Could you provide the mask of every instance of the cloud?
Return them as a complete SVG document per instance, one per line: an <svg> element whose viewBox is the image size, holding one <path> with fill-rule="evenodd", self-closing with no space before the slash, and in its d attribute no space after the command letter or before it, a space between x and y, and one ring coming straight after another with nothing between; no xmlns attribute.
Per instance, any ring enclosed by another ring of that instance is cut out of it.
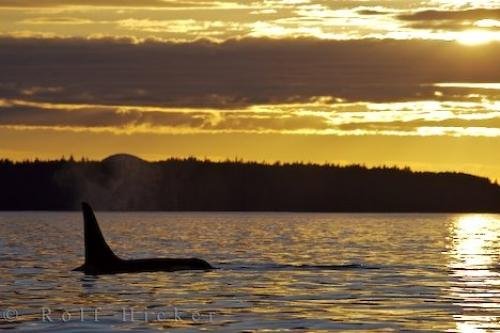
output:
<svg viewBox="0 0 500 333"><path fill-rule="evenodd" d="M97 23L92 20L72 17L64 17L57 16L53 17L36 17L24 20L19 23L30 25L44 25L48 24L67 25L76 25L89 24L93 24Z"/></svg>
<svg viewBox="0 0 500 333"><path fill-rule="evenodd" d="M423 7L431 7L433 0L425 1L393 0L389 1L371 0L344 0L340 1L322 0L287 1L279 0L259 0L253 1L231 0L142 0L50 0L1 0L0 6L4 7L23 8L46 7L84 6L111 7L138 7L177 8L208 8L212 7L221 8L240 8L251 7L265 13L277 9L286 8L323 7L333 9L338 9L355 8L360 6L371 7L389 6L392 8L398 8L407 9ZM485 5L492 0L482 0L481 5Z"/></svg>
<svg viewBox="0 0 500 333"><path fill-rule="evenodd" d="M468 9L470 10L454 11L446 11L432 10L420 11L410 14L399 15L398 18L405 21L417 21L440 20L471 20L494 19L500 19L500 9Z"/></svg>
<svg viewBox="0 0 500 333"><path fill-rule="evenodd" d="M95 6L99 7L103 6L108 7L170 7L174 8L193 7L199 7L210 6L215 3L212 1L188 1L166 0L106 0L102 1L98 0L39 0L35 1L29 0L2 0L0 3L0 7L26 8L47 7L79 6Z"/></svg>
<svg viewBox="0 0 500 333"><path fill-rule="evenodd" d="M223 21L203 21L191 19L171 20L128 19L116 21L115 23L121 28L133 31L141 31L151 33L164 33L185 35L196 34L208 37L222 35L226 35L230 32L242 31L245 26L237 22Z"/></svg>
<svg viewBox="0 0 500 333"><path fill-rule="evenodd" d="M369 9L362 9L357 11L357 13L361 15L385 15L389 13L390 12L385 11Z"/></svg>
<svg viewBox="0 0 500 333"><path fill-rule="evenodd" d="M162 126L175 127L199 127L203 125L204 119L210 114L200 113L168 112L143 112L136 110L129 110L124 112L114 108L104 107L98 108L82 107L77 110L52 109L21 106L9 106L0 108L0 125L7 125L39 126L68 127L90 127L94 128L103 127L138 127L146 125L162 127Z"/></svg>
<svg viewBox="0 0 500 333"><path fill-rule="evenodd" d="M359 40L355 41L322 41L310 39L273 40L261 39L231 40L220 44L203 41L177 44L148 41L136 44L133 40L105 38L101 39L31 39L0 38L0 58L2 73L0 80L0 97L11 99L28 99L45 102L142 105L185 107L243 108L253 105L307 102L318 96L327 96L334 100L380 102L413 101L433 99L437 88L431 84L441 82L497 82L500 69L498 58L500 43L494 43L477 48L470 48L450 42L432 41ZM449 96L453 99L468 99L465 95Z"/></svg>
<svg viewBox="0 0 500 333"><path fill-rule="evenodd" d="M429 10L419 11L409 14L405 14L397 16L397 19L408 22L407 26L414 29L454 30L463 30L471 28L490 28L491 31L497 29L494 25L490 27L484 25L485 22L498 22L500 19L500 9L494 9L478 8L476 9L449 11Z"/></svg>
<svg viewBox="0 0 500 333"><path fill-rule="evenodd" d="M233 38L238 39L250 37L289 38L305 37L332 40L375 38L460 40L459 31L472 27L491 32L497 31L500 24L494 17L498 17L497 9L463 9L471 6L464 6L459 10L443 11L447 7L442 3L414 1L325 1L321 0L299 1L274 1L270 0L242 1L221 0L217 1L201 1L147 0L143 1L121 0L86 1L80 0L44 0L38 1L16 0L0 1L0 9L0 21L6 21L0 32L11 35L28 34L50 34L61 37L122 36L132 36L136 38L152 37L172 41L194 41L201 38L222 42ZM498 40L497 36L487 36L488 40ZM486 19L473 20L468 18L484 18ZM421 10L435 8L442 10Z"/></svg>
<svg viewBox="0 0 500 333"><path fill-rule="evenodd" d="M431 121L432 120L418 120L403 122L405 121L377 122L351 123L340 125L339 128L345 130L382 130L405 131L414 131L421 127L432 128L486 128L500 131L500 117L489 119L451 119Z"/></svg>
<svg viewBox="0 0 500 333"><path fill-rule="evenodd" d="M268 113L231 111L219 112L214 110L192 111L178 111L167 109L161 111L143 110L131 108L125 109L117 107L99 106L101 107L82 106L65 109L63 104L52 107L48 105L34 106L11 103L3 103L6 105L0 105L0 126L14 126L52 128L100 129L136 131L142 131L146 128L148 132L163 132L167 129L172 130L176 129L180 132L227 131L290 131L306 129L313 130L322 130L330 128L326 118L320 115L304 115L291 112L280 112Z"/></svg>
<svg viewBox="0 0 500 333"><path fill-rule="evenodd" d="M53 104L14 100L0 100L0 127L23 129L42 128L60 130L89 131L105 131L115 133L206 133L232 132L261 133L285 133L355 135L373 134L398 135L419 135L424 127L426 132L437 135L475 135L500 136L500 104L496 103L483 104L477 103L426 102L377 104L349 103L329 105L325 99L316 102L301 104L255 106L242 110L190 109L179 109L155 107Z"/></svg>

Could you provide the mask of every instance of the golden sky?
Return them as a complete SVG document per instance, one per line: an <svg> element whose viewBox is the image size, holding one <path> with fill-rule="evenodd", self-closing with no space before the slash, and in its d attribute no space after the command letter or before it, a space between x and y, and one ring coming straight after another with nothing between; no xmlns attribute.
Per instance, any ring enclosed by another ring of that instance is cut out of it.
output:
<svg viewBox="0 0 500 333"><path fill-rule="evenodd" d="M173 0L1 0L0 8L0 157L18 159L68 156L98 158L117 152L127 152L149 159L192 156L215 159L236 158L272 162L277 160L410 166L419 170L446 170L461 171L500 179L500 27L500 1L380 0L280 0L233 1Z"/></svg>

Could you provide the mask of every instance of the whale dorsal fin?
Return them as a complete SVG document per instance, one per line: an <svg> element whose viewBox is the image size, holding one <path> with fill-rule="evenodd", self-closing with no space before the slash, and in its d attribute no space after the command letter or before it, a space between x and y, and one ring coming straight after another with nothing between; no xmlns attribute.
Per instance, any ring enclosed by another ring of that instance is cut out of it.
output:
<svg viewBox="0 0 500 333"><path fill-rule="evenodd" d="M84 231L85 253L85 266L98 268L99 267L105 267L107 265L120 260L113 252L105 240L100 229L93 211L89 204L82 202L82 208L84 220Z"/></svg>

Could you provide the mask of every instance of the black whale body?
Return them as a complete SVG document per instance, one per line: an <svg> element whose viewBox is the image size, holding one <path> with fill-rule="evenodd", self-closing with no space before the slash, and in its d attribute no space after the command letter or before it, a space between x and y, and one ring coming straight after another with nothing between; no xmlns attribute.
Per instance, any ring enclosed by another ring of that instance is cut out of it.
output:
<svg viewBox="0 0 500 333"><path fill-rule="evenodd" d="M85 256L85 263L81 266L73 270L77 271L81 271L87 274L95 275L104 274L129 273L162 271L169 272L183 270L206 270L215 269L209 263L201 259L195 258L158 258L146 259L124 260L115 255L105 240L100 229L92 209L87 203L82 203L82 208L84 220Z"/></svg>

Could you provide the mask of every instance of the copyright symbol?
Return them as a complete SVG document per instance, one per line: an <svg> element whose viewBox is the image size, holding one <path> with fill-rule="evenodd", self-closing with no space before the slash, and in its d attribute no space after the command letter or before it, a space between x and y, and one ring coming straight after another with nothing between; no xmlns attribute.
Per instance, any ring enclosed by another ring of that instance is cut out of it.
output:
<svg viewBox="0 0 500 333"><path fill-rule="evenodd" d="M8 309L2 312L2 318L7 321L13 321L17 320L18 316L18 311L14 309Z"/></svg>

